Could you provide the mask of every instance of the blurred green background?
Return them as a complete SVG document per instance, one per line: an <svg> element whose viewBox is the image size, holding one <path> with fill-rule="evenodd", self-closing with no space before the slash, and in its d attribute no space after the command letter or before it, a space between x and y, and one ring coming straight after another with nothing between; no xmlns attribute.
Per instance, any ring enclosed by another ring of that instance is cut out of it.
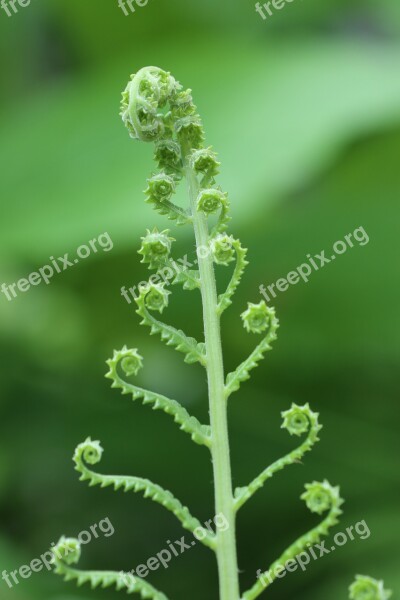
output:
<svg viewBox="0 0 400 600"><path fill-rule="evenodd" d="M115 243L112 252L100 252L11 302L0 294L1 367L0 438L0 570L13 570L42 554L61 534L74 535L109 516L116 535L94 541L84 549L81 567L131 570L183 534L174 516L139 496L97 489L78 482L71 460L74 447L90 435L105 447L102 472L143 475L170 489L204 522L213 515L211 464L206 450L192 444L167 416L119 395L104 378L106 359L123 344L138 347L146 362L138 383L179 399L195 416L207 420L206 385L201 367L184 365L182 358L139 327L138 317L120 295L121 285L132 286L148 276L136 253L146 227L164 224L143 201L144 182L154 167L151 147L131 141L118 118L119 97L130 73L149 63L165 68L193 90L208 136L222 160L221 186L231 194L234 233L249 249L250 267L223 324L226 368L231 371L250 351L256 339L244 332L239 317L248 300L259 301L259 284L269 284L361 225L370 237L369 245L357 247L274 300L281 323L279 340L260 368L231 400L230 416L234 485L244 485L265 466L294 447L296 442L280 429L280 412L295 402L308 402L320 412L324 428L320 444L300 464L277 475L241 512L238 525L239 558L243 590L252 585L258 568L266 568L294 538L317 522L299 499L305 482L325 477L341 487L346 509L337 532L365 518L372 533L368 540L357 540L273 585L268 592L271 599L336 600L347 597L347 587L357 572L384 578L397 597L400 586L399 555L398 371L399 365L400 5L393 0L297 0L264 22L250 0L194 2L155 0L126 17L114 1L35 0L10 18L0 10L1 127L0 150L0 282L13 283L47 263L50 256L61 256L106 231ZM173 599L218 599L215 557L200 545L148 579ZM48 572L36 574L11 589L0 579L0 598L7 600L84 600L119 597L118 592L75 588ZM175 289L166 319L193 335L201 337L200 303L195 293ZM175 230L177 258L193 250L193 240L185 229Z"/></svg>

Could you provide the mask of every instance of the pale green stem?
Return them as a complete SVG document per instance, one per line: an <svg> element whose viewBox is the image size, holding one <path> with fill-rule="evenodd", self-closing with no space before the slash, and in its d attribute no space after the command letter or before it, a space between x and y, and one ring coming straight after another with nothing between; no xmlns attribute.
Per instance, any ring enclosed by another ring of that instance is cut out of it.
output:
<svg viewBox="0 0 400 600"><path fill-rule="evenodd" d="M209 234L206 215L196 210L196 202L199 190L198 179L186 161L185 169L189 190L197 250L199 248L198 262L200 275L207 360L207 371L209 395L210 420L212 435L212 454L214 477L216 514L223 514L229 525L225 531L217 530L217 556L219 576L220 600L239 600L240 595L239 588L236 542L236 529L231 470L227 416L227 406L224 389L224 373L216 283L211 253L204 250L208 248Z"/></svg>

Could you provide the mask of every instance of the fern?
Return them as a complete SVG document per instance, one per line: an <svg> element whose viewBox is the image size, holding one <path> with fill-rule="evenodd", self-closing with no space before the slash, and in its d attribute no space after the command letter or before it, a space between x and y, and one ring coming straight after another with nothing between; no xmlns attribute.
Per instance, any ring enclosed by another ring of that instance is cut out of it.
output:
<svg viewBox="0 0 400 600"><path fill-rule="evenodd" d="M117 476L103 475L93 471L87 467L86 462L90 464L97 464L101 460L103 449L98 441L92 441L89 437L86 441L78 445L75 451L73 459L75 464L75 468L81 475L80 480L84 481L88 480L90 486L98 485L104 488L105 487L113 486L115 491L122 489L126 492L130 491L143 493L144 497L149 498L162 505L179 519L183 527L193 533L199 528L201 528L201 523L191 515L187 507L183 506L180 501L175 498L172 493L147 479L131 476ZM204 539L200 540L210 548L214 548L214 536L206 533Z"/></svg>
<svg viewBox="0 0 400 600"><path fill-rule="evenodd" d="M162 410L166 413L172 415L182 430L189 434L194 442L208 446L211 446L211 431L209 426L203 425L194 417L189 415L186 409L176 401L168 398L160 394L155 393L136 386L124 380L118 373L118 366L120 365L127 375L136 375L142 364L142 360L136 350L129 349L125 346L121 351L114 351L114 356L106 362L110 369L104 377L113 380L112 387L121 389L123 394L131 394L134 401L135 399L142 398L144 404L151 404L154 410Z"/></svg>
<svg viewBox="0 0 400 600"><path fill-rule="evenodd" d="M158 169L148 180L145 199L157 212L178 225L193 227L198 260L198 270L180 270L171 283L182 284L185 290L199 289L201 293L205 339L199 342L185 333L155 318L152 313L163 313L168 306L170 292L164 283L149 283L141 289L137 300L137 312L152 334L159 334L162 340L184 354L185 363L199 363L205 368L208 380L210 425L203 425L175 400L137 386L122 377L120 370L128 377L136 376L144 363L137 349L121 348L107 362L109 369L106 375L112 382L112 387L172 416L181 429L190 435L193 441L209 448L213 464L216 514L223 515L228 526L213 533L203 529L202 542L216 553L219 575L219 600L254 600L276 579L280 567L326 535L338 522L343 501L338 488L325 481L307 484L302 498L313 513L325 516L321 522L290 545L248 591L240 593L235 530L237 512L273 475L289 465L298 463L319 439L320 425L317 414L307 405L294 405L282 413L284 429L294 436L306 435L300 445L265 469L250 483L233 491L227 421L227 399L247 380L276 340L279 323L274 310L262 301L258 304L250 303L241 316L246 332L263 335L262 340L244 361L225 379L220 330L221 315L230 305L247 266L247 252L238 240L226 232L230 220L228 195L216 184L220 166L213 148L204 146L204 130L190 91L185 89L168 73L156 67L145 67L132 76L122 96L121 115L131 138L155 144L155 159ZM80 479L101 487L113 486L115 490L138 492L160 504L176 516L184 528L195 534L201 524L172 493L147 479L130 475L102 475L89 467L100 462L103 451L99 442L88 439L75 450L74 460ZM93 588L101 586L138 594L144 599L167 600L166 596L142 579L129 573L102 571L81 571L74 568L80 557L80 545L76 539L63 537L53 550L56 572L68 580L76 580L79 586L88 582ZM174 240L167 229L159 232L156 228L145 232L139 252L143 263L153 270L173 267L171 252ZM358 575L349 589L350 600L387 600L390 596L382 581ZM225 291L217 295L214 266L227 267L235 261L231 279ZM171 200L183 178L188 186L189 206L180 208ZM210 216L217 218L210 231Z"/></svg>

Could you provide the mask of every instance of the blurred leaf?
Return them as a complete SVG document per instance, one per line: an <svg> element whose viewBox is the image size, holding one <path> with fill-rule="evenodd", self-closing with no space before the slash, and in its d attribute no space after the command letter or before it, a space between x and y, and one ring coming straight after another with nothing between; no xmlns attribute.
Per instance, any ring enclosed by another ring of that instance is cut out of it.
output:
<svg viewBox="0 0 400 600"><path fill-rule="evenodd" d="M159 222L144 203L141 191L152 168L151 148L131 142L117 117L119 94L130 72L148 62L156 62L170 69L183 83L192 87L205 122L208 139L220 152L223 165L222 185L231 192L234 216L242 221L263 212L272 199L307 181L334 158L341 147L360 134L398 121L400 114L400 81L397 76L400 63L400 50L393 47L364 46L341 41L287 44L276 42L268 45L248 42L242 46L235 41L210 38L205 49L202 40L192 41L192 58L190 66L181 50L181 41L177 38L167 47L136 51L134 60L120 62L89 76L64 82L29 99L29 110L22 119L18 116L28 100L3 116L2 165L2 194L5 199L0 224L0 250L11 256L39 261L51 254L70 250L104 231L109 231L118 252L134 241L150 222Z"/></svg>

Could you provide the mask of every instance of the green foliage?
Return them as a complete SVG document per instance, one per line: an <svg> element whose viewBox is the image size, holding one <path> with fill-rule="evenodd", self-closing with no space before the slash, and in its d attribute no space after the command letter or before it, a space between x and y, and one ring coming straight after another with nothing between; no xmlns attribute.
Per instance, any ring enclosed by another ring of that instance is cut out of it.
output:
<svg viewBox="0 0 400 600"><path fill-rule="evenodd" d="M237 240L225 233L230 220L228 196L214 181L220 166L213 151L204 147L205 137L201 119L193 102L191 90L186 90L168 73L156 67L145 67L132 77L122 95L121 116L132 139L155 143L155 158L161 170L148 180L147 200L157 211L180 224L193 224L199 269L186 277L176 277L173 283L183 283L184 289L199 289L202 297L205 340L201 343L181 331L154 318L151 311L162 312L167 307L169 294L164 285L151 283L141 289L137 300L137 312L153 334L159 334L162 340L184 354L186 363L199 362L206 370L209 388L210 426L202 425L177 402L124 381L118 373L119 364L127 376L136 375L142 366L142 358L136 349L130 351L125 347L107 362L110 368L106 376L113 381L112 386L172 415L183 430L190 434L194 441L210 448L213 463L216 514L223 514L228 524L226 529L204 535L203 543L216 553L219 571L220 600L255 600L267 587L259 580L241 596L239 589L235 528L237 510L271 477L286 466L297 462L316 444L321 427L317 416L307 404L303 406L294 405L282 413L283 426L291 435L300 436L307 432L306 440L297 448L268 467L248 485L233 492L232 487L227 420L227 399L250 375L250 371L257 366L275 339L279 323L274 310L262 301L257 304L251 302L241 316L246 332L265 335L263 339L244 362L225 378L220 331L220 315L231 303L246 266L246 251ZM140 492L162 505L179 519L183 527L193 532L202 525L177 498L157 484L141 477L102 475L87 467L100 462L103 450L100 443L89 438L77 447L74 456L75 468L90 485L112 486L117 490ZM309 483L301 497L311 512L320 515L327 514L320 523L289 546L264 574L273 582L276 576L276 567L295 557L308 546L317 542L337 524L343 502L338 489L326 481ZM145 598L166 598L145 582L116 573L74 570L69 566L79 560L80 549L76 541L62 538L55 554L57 572L70 579L107 587L113 585L128 592L138 592ZM156 228L144 235L139 253L151 270L170 264L173 239L167 230L160 232ZM232 277L225 292L217 297L214 264L227 266L236 259ZM190 204L185 210L170 202L182 178L187 180ZM370 589L357 581L351 593L370 593ZM217 214L217 222L209 231L209 217Z"/></svg>

